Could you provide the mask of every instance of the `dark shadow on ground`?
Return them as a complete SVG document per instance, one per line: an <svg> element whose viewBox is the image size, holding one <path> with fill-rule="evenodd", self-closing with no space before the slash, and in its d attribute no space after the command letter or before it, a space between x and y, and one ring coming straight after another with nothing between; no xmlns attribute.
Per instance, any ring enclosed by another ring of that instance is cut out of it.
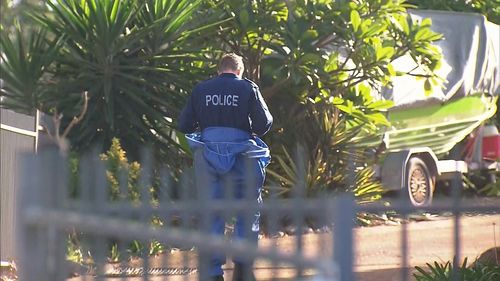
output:
<svg viewBox="0 0 500 281"><path fill-rule="evenodd" d="M416 270L413 268L407 268L406 273L407 271L406 280L403 274L404 274L402 268L393 268L389 269L382 269L363 272L356 272L357 280L358 281L411 281L415 280L412 274Z"/></svg>
<svg viewBox="0 0 500 281"><path fill-rule="evenodd" d="M357 281L413 281L416 279L411 275L416 270L413 268L408 268L407 271L408 274L406 280L404 279L403 274L402 268L393 268L389 269L382 269L369 271L359 272L355 273ZM264 279L257 279L260 281L305 281L314 280L314 276L308 276L300 278L286 278Z"/></svg>

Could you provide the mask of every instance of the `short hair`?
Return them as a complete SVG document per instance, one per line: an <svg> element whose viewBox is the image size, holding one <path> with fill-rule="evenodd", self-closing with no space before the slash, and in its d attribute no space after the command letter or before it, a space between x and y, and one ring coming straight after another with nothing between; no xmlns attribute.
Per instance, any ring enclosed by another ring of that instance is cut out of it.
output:
<svg viewBox="0 0 500 281"><path fill-rule="evenodd" d="M218 68L218 72L222 72L226 70L233 70L231 71L243 70L244 68L243 58L240 56L234 53L228 53L223 55L221 59Z"/></svg>

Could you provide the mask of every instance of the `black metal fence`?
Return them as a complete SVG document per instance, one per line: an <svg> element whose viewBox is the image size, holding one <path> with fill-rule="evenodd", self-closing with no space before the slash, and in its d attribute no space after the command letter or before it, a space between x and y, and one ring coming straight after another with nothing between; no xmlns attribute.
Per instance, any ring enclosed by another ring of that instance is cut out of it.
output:
<svg viewBox="0 0 500 281"><path fill-rule="evenodd" d="M68 161L56 151L46 150L36 156L28 156L24 159L21 176L22 184L19 208L19 225L20 281L51 281L68 279L72 272L79 272L81 280L207 280L206 265L207 256L217 252L231 257L256 261L258 280L324 280L353 281L357 278L354 272L354 250L357 244L353 234L357 212L381 213L395 210L404 218L415 212L452 212L454 220L453 243L456 264L461 260L460 218L465 212L500 213L500 206L477 206L462 201L460 192L462 188L459 174L454 182L452 198L428 207L413 207L405 201L396 201L390 207L376 204L357 206L352 195L341 195L336 197L312 198L303 197L305 186L296 185L296 196L285 200L271 196L260 205L250 200L235 200L231 198L208 201L200 195L204 192L192 187L193 177L187 172L176 186L168 176L168 171L159 171L159 188L153 194L150 187L154 179L149 164L145 164L139 182L140 200L135 202L126 199L129 192L126 171L119 178L119 196L111 201L107 180L106 168L96 155L85 156L80 162L79 181L76 194L69 187ZM236 214L253 215L249 210L259 209L267 235L280 232L284 217L294 229L290 245L281 245L278 240L270 243L259 243L258 247L246 240L229 241L227 237L211 235L209 221L216 215L222 214L230 221ZM410 280L409 269L408 230L406 224L402 224L401 237L401 281ZM68 246L76 235L87 260L78 265L67 262ZM312 245L304 246L305 231L310 224L326 229ZM152 257L151 250L157 241L166 246L161 254ZM130 257L130 246L141 244L143 248L135 258ZM232 274L232 266L229 262L225 268L226 278ZM144 164L150 162L146 156ZM112 257L120 261L115 263Z"/></svg>

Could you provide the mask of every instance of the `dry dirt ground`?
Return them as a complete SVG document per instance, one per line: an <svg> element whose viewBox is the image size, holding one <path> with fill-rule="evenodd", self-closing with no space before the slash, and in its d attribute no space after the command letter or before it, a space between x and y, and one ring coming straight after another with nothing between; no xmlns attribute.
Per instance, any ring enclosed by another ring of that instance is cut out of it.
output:
<svg viewBox="0 0 500 281"><path fill-rule="evenodd" d="M355 245L355 270L358 281L403 281L402 258L403 254L401 248L402 226L394 224L368 227L359 227L354 229ZM408 233L408 247L407 264L409 274L414 270L414 266L422 266L429 262L440 261L445 262L453 259L454 252L453 217L446 217L440 216L428 221L413 221L406 224ZM469 260L473 260L486 250L500 244L500 215L487 215L461 216L460 221L460 258L467 257ZM268 280L313 280L310 276L303 278L295 277L295 271L289 267L270 264L263 261L257 261L255 267L255 273L259 281ZM303 236L303 247L306 253L311 256L330 256L333 247L330 233L311 233ZM259 248L276 247L283 251L293 251L296 244L294 235L270 239L266 238L259 241ZM184 253L176 252L169 255L170 266L196 266L194 262L196 258L194 252ZM149 277L149 281L193 281L198 280L196 274L184 276L161 276ZM124 280L133 281L145 280L144 278L107 278L99 280L114 281ZM232 268L230 262L225 270L225 280L231 280ZM69 281L95 280L86 275L66 280ZM162 258L156 258L151 261L150 267L160 266ZM414 280L410 274L407 280Z"/></svg>

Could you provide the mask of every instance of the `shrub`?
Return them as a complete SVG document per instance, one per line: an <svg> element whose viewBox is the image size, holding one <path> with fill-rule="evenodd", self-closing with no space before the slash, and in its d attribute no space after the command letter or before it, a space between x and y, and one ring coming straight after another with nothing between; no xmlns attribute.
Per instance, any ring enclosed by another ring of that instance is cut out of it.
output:
<svg viewBox="0 0 500 281"><path fill-rule="evenodd" d="M100 160L105 161L107 186L108 202L122 201L121 202L127 201L131 204L138 204L146 198L141 198L141 188L146 188L151 195L151 204L157 204L157 188L150 186L141 186L140 179L142 169L140 163L133 161L129 162L126 152L122 147L119 139L113 137L110 148L104 153L100 154ZM85 233L78 233L74 229L69 236L67 248L67 259L75 262L84 263L87 261L93 261L91 251L84 251L85 246ZM150 241L146 244L137 240L133 240L128 246L126 250L131 256L140 256L144 254L155 255L165 251L165 246L155 240ZM71 173L70 178L70 193L73 198L79 198L79 190L78 181L80 170L79 158L76 153L72 153L69 160ZM110 261L119 261L122 257L118 244L114 241L109 241L109 251L108 256ZM151 218L151 225L158 227L163 226L163 222L160 217L155 216ZM123 182L124 187L121 187L121 182Z"/></svg>
<svg viewBox="0 0 500 281"><path fill-rule="evenodd" d="M467 266L467 257L461 266L455 268L451 262L449 261L444 264L437 263L431 264L427 263L427 268L415 267L418 272L413 274L416 281L450 281L454 280L461 281L493 281L500 280L500 268L498 265L488 264L484 264L477 262L470 266Z"/></svg>

